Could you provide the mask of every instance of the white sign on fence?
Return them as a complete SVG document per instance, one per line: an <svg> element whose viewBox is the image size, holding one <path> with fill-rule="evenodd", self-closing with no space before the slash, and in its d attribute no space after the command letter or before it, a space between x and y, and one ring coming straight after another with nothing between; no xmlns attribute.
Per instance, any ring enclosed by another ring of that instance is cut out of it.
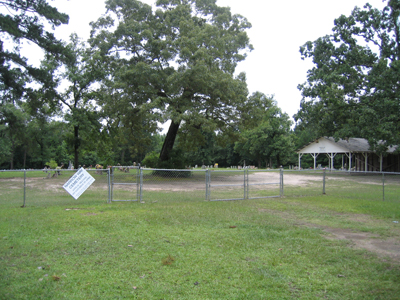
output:
<svg viewBox="0 0 400 300"><path fill-rule="evenodd" d="M81 195L95 180L85 169L81 168L63 185L63 187L76 201Z"/></svg>

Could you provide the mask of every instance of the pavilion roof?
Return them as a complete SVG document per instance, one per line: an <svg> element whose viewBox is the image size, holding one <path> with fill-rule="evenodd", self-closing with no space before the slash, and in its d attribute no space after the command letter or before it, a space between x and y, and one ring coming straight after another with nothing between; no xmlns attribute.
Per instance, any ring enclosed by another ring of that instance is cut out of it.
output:
<svg viewBox="0 0 400 300"><path fill-rule="evenodd" d="M335 141L334 137L322 137L297 150L297 153L346 153L353 152L351 153L362 152L375 152L370 149L370 146L367 140L363 138L349 138L345 140L341 139ZM397 148L397 146L389 148L387 152L390 153L394 152Z"/></svg>

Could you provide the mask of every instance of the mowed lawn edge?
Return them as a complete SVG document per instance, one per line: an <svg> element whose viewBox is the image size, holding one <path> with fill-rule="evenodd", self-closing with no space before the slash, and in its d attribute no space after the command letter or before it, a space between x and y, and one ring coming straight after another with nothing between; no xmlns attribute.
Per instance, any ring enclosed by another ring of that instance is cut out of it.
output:
<svg viewBox="0 0 400 300"><path fill-rule="evenodd" d="M396 214L394 203L379 203L320 196L316 197L269 199L221 202L187 201L177 195L177 201L149 203L114 203L110 205L88 205L14 208L4 206L0 211L0 264L1 270L0 299L83 299L294 299L396 299L400 293L400 271L398 262L366 250L352 248L350 241L326 239L324 231L317 227L303 226L304 222L373 233L386 237L399 237L398 229L392 219ZM351 218L356 214L368 216L366 223Z"/></svg>

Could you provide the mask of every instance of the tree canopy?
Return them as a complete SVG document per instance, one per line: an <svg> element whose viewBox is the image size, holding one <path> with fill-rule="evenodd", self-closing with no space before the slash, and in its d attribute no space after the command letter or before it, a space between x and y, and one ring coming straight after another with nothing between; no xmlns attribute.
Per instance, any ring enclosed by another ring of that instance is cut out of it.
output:
<svg viewBox="0 0 400 300"><path fill-rule="evenodd" d="M240 105L246 101L247 89L244 74L234 77L235 66L246 57L246 52L252 49L246 31L251 25L243 16L232 15L229 8L216 6L216 0L160 0L156 2L157 8L154 12L149 5L136 0L106 0L107 14L93 24L91 43L101 53L105 65L110 71L108 79L110 98L105 102L105 106L118 102L119 109L116 113L126 126L134 119L143 121L149 127L155 126L156 122L172 121L160 154L161 161L168 160L180 127L184 129L193 140L200 135L201 130L225 130L237 120L240 113Z"/></svg>
<svg viewBox="0 0 400 300"><path fill-rule="evenodd" d="M102 73L93 61L93 54L91 50L75 33L70 36L70 43L66 45L66 49L70 54L68 60L64 63L58 59L52 56L47 56L42 63L42 68L46 73L51 74L52 81L54 86L53 91L46 101L59 109L70 128L70 135L67 140L72 146L74 150L74 166L79 166L79 156L82 146L86 146L86 148L95 148L100 135L100 129L101 129L99 109L95 100L97 96L94 85L101 77Z"/></svg>
<svg viewBox="0 0 400 300"><path fill-rule="evenodd" d="M316 129L316 134L322 136L326 135L338 138L359 137L366 138L373 147L380 151L384 151L388 146L400 144L400 20L400 0L390 0L381 11L367 4L362 8L356 7L350 16L341 16L335 20L333 32L312 42L308 42L299 49L303 59L311 58L314 64L313 68L308 71L307 82L298 86L302 93L301 110L294 116L299 126L308 127Z"/></svg>
<svg viewBox="0 0 400 300"><path fill-rule="evenodd" d="M235 74L236 67L252 49L247 32L251 25L243 16L232 14L229 7L219 7L216 0L158 0L153 7L136 0L106 0L107 13L92 24L91 38L86 44L74 33L69 42L57 40L50 29L68 22L68 16L60 13L45 0L5 0L0 3L9 13L0 14L0 89L2 98L0 102L0 167L22 168L29 167L42 168L48 161L66 165L73 160L75 166L130 164L134 162L148 162L149 166L167 168L219 163L220 167L244 164L260 164L264 161L275 166L288 161L288 152L291 148L290 121L278 108L274 99L258 92L248 96L245 73ZM40 67L31 65L20 50L27 44L35 44L45 52ZM167 135L159 134L160 124L171 121Z"/></svg>
<svg viewBox="0 0 400 300"><path fill-rule="evenodd" d="M272 167L272 160L278 167L288 162L294 150L292 138L290 132L290 128L292 124L288 115L284 113L277 107L276 102L273 97L269 97L259 92L250 96L248 101L252 108L250 115L252 120L245 120L247 124L250 121L255 122L241 133L239 140L235 144L235 151L239 153L241 157L258 163L258 167L262 167L262 162L265 162L264 166Z"/></svg>
<svg viewBox="0 0 400 300"><path fill-rule="evenodd" d="M0 4L4 9L0 16L0 29L1 33L0 42L0 82L2 94L2 102L8 99L8 94L12 93L20 98L31 91L27 87L26 83L35 80L42 82L48 80L47 74L34 67L29 64L27 58L23 57L20 52L21 45L25 42L30 42L35 44L48 53L59 58L64 55L64 48L62 42L56 39L53 33L45 29L47 24L53 28L62 24L67 24L69 17L65 14L58 12L57 9L48 4L46 0L3 0Z"/></svg>

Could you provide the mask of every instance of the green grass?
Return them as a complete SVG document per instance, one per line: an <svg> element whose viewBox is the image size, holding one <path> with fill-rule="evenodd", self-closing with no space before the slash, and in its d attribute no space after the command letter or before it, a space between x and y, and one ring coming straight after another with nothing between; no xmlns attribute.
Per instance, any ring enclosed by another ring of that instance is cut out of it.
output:
<svg viewBox="0 0 400 300"><path fill-rule="evenodd" d="M399 227L391 221L400 219L400 209L398 203L345 198L341 196L289 197L280 199L210 202L187 193L148 192L145 205L136 202L104 204L94 190L78 201L63 203L68 200L67 196L58 198L55 205L30 205L22 209L5 201L0 201L0 299L398 299L400 294L400 268L398 263L370 252L349 247L349 242L325 239L322 225L378 234L387 237L400 237ZM367 221L361 222L354 219L353 215L362 215ZM13 197L13 191L9 191L6 197ZM302 226L298 224L313 224L316 226Z"/></svg>
<svg viewBox="0 0 400 300"><path fill-rule="evenodd" d="M24 172L22 171L0 171L0 178L24 178ZM45 172L41 171L29 171L27 176L34 177L45 177L47 174ZM53 171L52 173L54 173Z"/></svg>

